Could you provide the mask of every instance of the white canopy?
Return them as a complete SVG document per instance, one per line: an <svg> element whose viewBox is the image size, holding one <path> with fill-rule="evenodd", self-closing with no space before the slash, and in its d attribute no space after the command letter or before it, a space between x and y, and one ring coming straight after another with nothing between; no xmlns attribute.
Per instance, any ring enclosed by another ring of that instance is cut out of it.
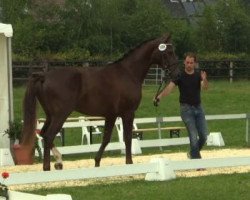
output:
<svg viewBox="0 0 250 200"><path fill-rule="evenodd" d="M13 32L12 25L10 24L6 24L0 23L0 34L4 34L6 38L7 37L12 37L13 36Z"/></svg>
<svg viewBox="0 0 250 200"><path fill-rule="evenodd" d="M8 148L9 146L9 140L8 135L5 134L5 130L9 128L9 122L14 120L13 119L13 98L12 77L12 69L11 48L11 38L13 35L13 30L11 25L9 24L4 24L0 23L0 81L0 120L0 148Z"/></svg>

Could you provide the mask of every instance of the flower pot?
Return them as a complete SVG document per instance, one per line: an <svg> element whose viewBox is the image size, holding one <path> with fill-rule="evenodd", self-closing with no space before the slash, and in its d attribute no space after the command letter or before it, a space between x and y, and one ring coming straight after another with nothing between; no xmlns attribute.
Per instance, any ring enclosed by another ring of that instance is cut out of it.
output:
<svg viewBox="0 0 250 200"><path fill-rule="evenodd" d="M30 149L30 147L19 145L14 145L13 147L14 157L14 161L16 165L32 165L34 162L34 150Z"/></svg>

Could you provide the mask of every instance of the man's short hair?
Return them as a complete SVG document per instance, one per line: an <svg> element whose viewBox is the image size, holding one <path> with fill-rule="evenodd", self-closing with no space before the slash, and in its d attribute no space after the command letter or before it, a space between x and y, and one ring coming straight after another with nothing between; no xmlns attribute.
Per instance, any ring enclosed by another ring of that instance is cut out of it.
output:
<svg viewBox="0 0 250 200"><path fill-rule="evenodd" d="M186 59L188 57L194 58L194 61L197 62L197 57L195 53L191 52L187 52L186 54L185 52L184 58Z"/></svg>

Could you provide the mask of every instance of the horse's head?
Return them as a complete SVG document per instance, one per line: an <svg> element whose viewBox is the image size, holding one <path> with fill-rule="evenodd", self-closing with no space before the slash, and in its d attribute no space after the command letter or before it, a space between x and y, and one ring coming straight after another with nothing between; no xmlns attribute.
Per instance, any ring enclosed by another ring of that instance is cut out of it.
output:
<svg viewBox="0 0 250 200"><path fill-rule="evenodd" d="M176 78L179 76L180 72L179 68L178 67L178 60L175 54L174 49L174 45L172 44L170 35L168 34L154 41L154 49L151 58L151 63L153 64L157 64L163 68L166 72L170 74L170 77L175 79Z"/></svg>

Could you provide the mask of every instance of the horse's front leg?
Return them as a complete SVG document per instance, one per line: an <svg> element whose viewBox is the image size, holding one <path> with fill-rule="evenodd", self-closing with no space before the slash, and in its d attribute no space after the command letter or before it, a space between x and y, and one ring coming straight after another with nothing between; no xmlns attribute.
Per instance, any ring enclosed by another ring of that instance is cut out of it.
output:
<svg viewBox="0 0 250 200"><path fill-rule="evenodd" d="M50 169L50 150L51 150L54 157L56 161L56 163L54 165L55 169L58 170L62 170L63 168L62 160L62 156L61 154L52 142L49 142L52 140L53 142L53 139L48 139L48 140L47 144L45 141L44 146L44 155L43 170L45 171L49 171ZM49 151L46 150L49 149Z"/></svg>
<svg viewBox="0 0 250 200"><path fill-rule="evenodd" d="M134 112L128 112L130 113L126 113L123 117L122 115L123 131L123 135L125 143L126 149L126 164L133 164L131 151L132 137L132 132L134 116Z"/></svg>
<svg viewBox="0 0 250 200"><path fill-rule="evenodd" d="M105 123L103 138L102 143L99 149L99 150L96 155L95 160L95 167L99 167L100 166L100 162L104 151L109 142L110 142L111 138L112 131L116 120L116 116L107 118L106 116Z"/></svg>

